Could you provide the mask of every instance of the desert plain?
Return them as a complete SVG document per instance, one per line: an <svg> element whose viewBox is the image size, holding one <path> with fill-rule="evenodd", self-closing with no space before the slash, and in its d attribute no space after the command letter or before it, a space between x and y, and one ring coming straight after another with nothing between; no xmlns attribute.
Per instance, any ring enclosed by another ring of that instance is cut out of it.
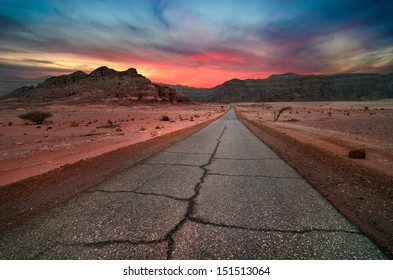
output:
<svg viewBox="0 0 393 280"><path fill-rule="evenodd" d="M309 144L342 157L346 157L350 149L365 149L367 153L366 159L357 162L362 165L379 170L393 176L393 100L374 101L320 102L290 102L258 103L237 105L239 109L245 118L262 123L291 137L301 142ZM280 109L288 107L279 117L277 121L274 121L274 116Z"/></svg>
<svg viewBox="0 0 393 280"><path fill-rule="evenodd" d="M223 114L228 106L216 104L183 104L179 105L167 104L149 104L137 103L132 105L100 104L61 104L53 103L41 105L20 106L11 101L3 101L0 108L0 187L23 179L42 174L59 167L97 156L108 152L193 126L212 120ZM53 116L46 119L43 124L38 124L22 119L17 116L33 111L51 112Z"/></svg>

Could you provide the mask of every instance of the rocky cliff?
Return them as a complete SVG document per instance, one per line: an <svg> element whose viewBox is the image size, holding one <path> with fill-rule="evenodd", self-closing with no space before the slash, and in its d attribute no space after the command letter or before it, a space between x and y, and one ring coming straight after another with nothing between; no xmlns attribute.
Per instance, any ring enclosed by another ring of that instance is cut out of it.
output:
<svg viewBox="0 0 393 280"><path fill-rule="evenodd" d="M307 101L330 100L375 100L389 98L393 98L393 74L388 75L368 74L345 74L328 76L318 75L300 75L289 73L281 75L273 75L266 79L251 79L245 80L233 79L213 88L213 93L208 98L209 101L225 102L243 102L276 101Z"/></svg>
<svg viewBox="0 0 393 280"><path fill-rule="evenodd" d="M35 87L26 87L18 89L3 97L4 98L17 98L28 101L44 101L63 100L100 102L106 100L111 100L153 102L168 102L175 103L188 101L187 97L177 94L175 90L165 86L152 84L150 80L137 73L137 70L133 68L119 72L104 66L96 69L89 74L79 71L67 75L63 75L49 78Z"/></svg>

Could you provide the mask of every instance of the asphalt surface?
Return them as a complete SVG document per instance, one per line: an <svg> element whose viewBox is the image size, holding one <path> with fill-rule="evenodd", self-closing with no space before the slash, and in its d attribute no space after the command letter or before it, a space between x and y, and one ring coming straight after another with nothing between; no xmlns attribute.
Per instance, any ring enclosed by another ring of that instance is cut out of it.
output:
<svg viewBox="0 0 393 280"><path fill-rule="evenodd" d="M344 217L293 169L241 124L232 109L228 114L191 136L91 188L64 204L26 221L14 228L0 234L0 259L6 259L382 259L387 258L375 244Z"/></svg>

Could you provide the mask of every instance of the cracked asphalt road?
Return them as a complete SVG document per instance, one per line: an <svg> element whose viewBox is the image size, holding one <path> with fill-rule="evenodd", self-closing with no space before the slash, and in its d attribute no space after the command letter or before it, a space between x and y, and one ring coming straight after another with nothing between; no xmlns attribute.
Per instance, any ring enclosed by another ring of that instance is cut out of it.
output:
<svg viewBox="0 0 393 280"><path fill-rule="evenodd" d="M344 217L294 170L241 124L232 110L225 116L184 140L106 180L64 204L26 221L14 228L0 234L0 259L6 259L385 259L385 255L376 245Z"/></svg>

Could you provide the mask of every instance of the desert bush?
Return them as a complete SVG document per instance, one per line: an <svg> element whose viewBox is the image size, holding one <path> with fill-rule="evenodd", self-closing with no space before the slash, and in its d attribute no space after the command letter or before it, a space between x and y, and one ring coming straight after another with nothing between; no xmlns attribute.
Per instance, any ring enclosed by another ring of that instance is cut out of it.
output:
<svg viewBox="0 0 393 280"><path fill-rule="evenodd" d="M273 114L274 119L273 119L275 122L278 121L279 118L282 113L284 112L292 109L293 108L289 106L285 106L281 108L278 111L274 111Z"/></svg>
<svg viewBox="0 0 393 280"><path fill-rule="evenodd" d="M18 117L27 120L29 120L37 124L43 124L43 123L45 120L46 119L53 116L53 114L49 112L48 112L34 111L36 112L32 112L24 114L19 115Z"/></svg>
<svg viewBox="0 0 393 280"><path fill-rule="evenodd" d="M359 159L365 159L366 157L366 153L364 149L352 149L354 150L350 150L348 155L350 158Z"/></svg>
<svg viewBox="0 0 393 280"><path fill-rule="evenodd" d="M170 121L170 119L167 115L163 115L160 119L162 121Z"/></svg>
<svg viewBox="0 0 393 280"><path fill-rule="evenodd" d="M79 122L73 121L70 123L70 127L78 127L79 126Z"/></svg>
<svg viewBox="0 0 393 280"><path fill-rule="evenodd" d="M119 125L117 124L115 124L111 123L113 124L108 124L97 127L100 128L115 128L115 129L119 127Z"/></svg>

